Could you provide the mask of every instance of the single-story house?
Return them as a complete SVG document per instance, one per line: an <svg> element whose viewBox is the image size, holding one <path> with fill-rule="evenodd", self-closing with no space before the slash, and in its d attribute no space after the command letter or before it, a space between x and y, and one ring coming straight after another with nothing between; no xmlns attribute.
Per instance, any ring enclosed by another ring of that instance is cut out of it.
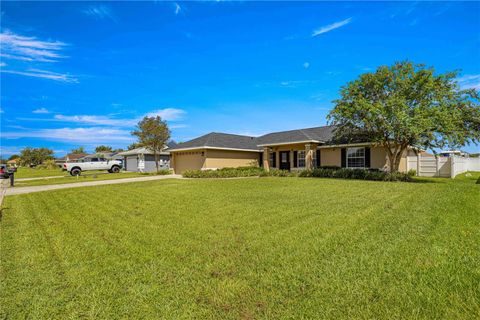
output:
<svg viewBox="0 0 480 320"><path fill-rule="evenodd" d="M384 170L388 168L387 154L383 148L368 142L341 144L333 142L335 126L318 127L270 133L259 137L247 136L213 132L192 140L182 143L169 149L171 157L170 167L179 174L188 169L198 169L203 170L254 165L263 167L267 170L273 168L287 170L300 170L323 166L332 166L350 168L368 168ZM405 172L407 168L407 156L415 156L415 150L409 149L401 159L399 170Z"/></svg>
<svg viewBox="0 0 480 320"><path fill-rule="evenodd" d="M156 171L155 157L153 151L149 149L144 147L138 148L119 153L115 156L119 156L123 158L123 169L127 171L142 172L152 172ZM169 141L161 153L158 154L159 164L159 169L170 169L170 154L169 149L176 146L176 143L172 141Z"/></svg>

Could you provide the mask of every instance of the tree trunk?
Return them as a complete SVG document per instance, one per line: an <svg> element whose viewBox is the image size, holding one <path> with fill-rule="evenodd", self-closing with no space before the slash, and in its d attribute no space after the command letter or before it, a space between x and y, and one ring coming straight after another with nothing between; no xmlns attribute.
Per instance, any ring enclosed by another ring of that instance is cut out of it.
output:
<svg viewBox="0 0 480 320"><path fill-rule="evenodd" d="M156 168L156 171L158 174L159 170L158 157L156 149L154 149L154 156Z"/></svg>
<svg viewBox="0 0 480 320"><path fill-rule="evenodd" d="M387 154L389 167L389 171L392 172L398 172L399 168L400 161L403 154L406 149L405 145L401 144L403 145L398 145L392 150L391 146L389 145L384 145L385 150L386 148Z"/></svg>

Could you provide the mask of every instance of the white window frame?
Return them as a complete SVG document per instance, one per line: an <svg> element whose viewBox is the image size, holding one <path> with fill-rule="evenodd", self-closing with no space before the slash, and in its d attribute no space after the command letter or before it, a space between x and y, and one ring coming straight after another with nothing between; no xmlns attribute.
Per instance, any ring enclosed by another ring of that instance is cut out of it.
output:
<svg viewBox="0 0 480 320"><path fill-rule="evenodd" d="M304 150L298 150L297 153L297 167L300 168L305 168L306 166L306 151ZM300 161L303 160L303 165L304 166L300 165ZM299 156L302 154L303 154L303 157Z"/></svg>
<svg viewBox="0 0 480 320"><path fill-rule="evenodd" d="M346 158L345 160L346 164L346 168L359 169L365 169L365 156L366 150L365 152L365 147L350 147L352 148L347 148L346 153ZM349 166L349 159L363 159L363 166ZM355 155L353 156L349 156L349 151L353 149L355 149L355 154L357 150L362 149L363 151L363 156L359 156Z"/></svg>

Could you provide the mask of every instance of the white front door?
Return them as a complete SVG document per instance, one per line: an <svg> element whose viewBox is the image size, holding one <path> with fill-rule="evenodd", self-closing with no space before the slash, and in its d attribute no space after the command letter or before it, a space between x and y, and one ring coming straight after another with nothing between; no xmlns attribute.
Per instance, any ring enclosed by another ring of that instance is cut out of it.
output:
<svg viewBox="0 0 480 320"><path fill-rule="evenodd" d="M144 156L145 155L141 154L139 156L138 154L137 170L141 172L143 172L145 169L145 161Z"/></svg>

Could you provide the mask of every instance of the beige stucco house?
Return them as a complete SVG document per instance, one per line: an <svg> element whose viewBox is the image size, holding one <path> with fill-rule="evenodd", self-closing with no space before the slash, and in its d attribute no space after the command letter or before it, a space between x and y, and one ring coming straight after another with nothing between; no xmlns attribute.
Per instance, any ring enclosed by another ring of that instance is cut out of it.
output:
<svg viewBox="0 0 480 320"><path fill-rule="evenodd" d="M193 169L217 169L226 167L255 166L262 166L268 170L272 168L287 170L298 170L309 169L322 166L332 166L350 168L368 168L384 170L388 169L387 155L383 148L367 142L351 144L334 144L333 139L335 126L325 126L270 133L259 137L253 137L213 132L195 139L180 144L169 150L171 155L171 168L177 173L181 173L186 170ZM406 161L407 154L412 156L416 153L411 149L402 157L399 170L405 172L407 168Z"/></svg>

